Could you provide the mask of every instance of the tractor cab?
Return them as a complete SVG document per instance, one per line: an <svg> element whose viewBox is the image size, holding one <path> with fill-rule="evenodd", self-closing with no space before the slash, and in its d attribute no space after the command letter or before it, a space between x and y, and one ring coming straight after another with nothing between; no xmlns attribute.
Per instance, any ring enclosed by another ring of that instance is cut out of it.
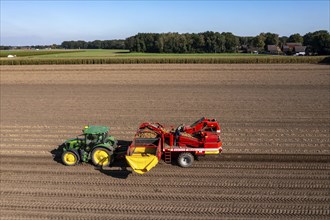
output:
<svg viewBox="0 0 330 220"><path fill-rule="evenodd" d="M109 129L108 127L100 126L85 126L85 127L83 130L83 134L85 137L85 141L86 145L93 145L93 146L98 144L105 143L107 139L108 135Z"/></svg>

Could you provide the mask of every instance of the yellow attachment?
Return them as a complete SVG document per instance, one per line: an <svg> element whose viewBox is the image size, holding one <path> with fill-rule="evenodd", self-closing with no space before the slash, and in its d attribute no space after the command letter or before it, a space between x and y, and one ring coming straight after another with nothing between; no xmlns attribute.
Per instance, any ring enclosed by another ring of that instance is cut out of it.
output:
<svg viewBox="0 0 330 220"><path fill-rule="evenodd" d="M136 147L133 152L132 155L126 157L127 162L136 173L143 174L149 171L158 164L158 158L155 156L157 148Z"/></svg>
<svg viewBox="0 0 330 220"><path fill-rule="evenodd" d="M99 149L95 151L93 155L92 155L94 160L96 164L101 165L105 165L109 163L110 158L109 158L110 156L106 151L102 149Z"/></svg>
<svg viewBox="0 0 330 220"><path fill-rule="evenodd" d="M219 154L219 150L215 151L205 151L205 154L209 155L210 154Z"/></svg>
<svg viewBox="0 0 330 220"><path fill-rule="evenodd" d="M158 164L158 159L155 155L145 154L134 154L130 156L126 156L126 159L128 163L136 173L143 174L149 171Z"/></svg>
<svg viewBox="0 0 330 220"><path fill-rule="evenodd" d="M69 165L74 165L77 161L77 159L75 155L73 154L75 153L70 152L66 152L63 158L66 164Z"/></svg>

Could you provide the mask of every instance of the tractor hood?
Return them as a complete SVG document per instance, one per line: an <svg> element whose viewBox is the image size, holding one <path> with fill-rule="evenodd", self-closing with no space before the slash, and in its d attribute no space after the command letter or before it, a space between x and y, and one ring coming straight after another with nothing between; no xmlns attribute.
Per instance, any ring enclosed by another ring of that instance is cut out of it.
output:
<svg viewBox="0 0 330 220"><path fill-rule="evenodd" d="M78 140L78 138L73 138L69 139L67 139L67 140L63 142L65 143L70 143Z"/></svg>
<svg viewBox="0 0 330 220"><path fill-rule="evenodd" d="M72 139L68 139L61 144L60 147L64 150L72 149L78 147L80 143L84 142L84 140L83 139L75 138L70 138Z"/></svg>

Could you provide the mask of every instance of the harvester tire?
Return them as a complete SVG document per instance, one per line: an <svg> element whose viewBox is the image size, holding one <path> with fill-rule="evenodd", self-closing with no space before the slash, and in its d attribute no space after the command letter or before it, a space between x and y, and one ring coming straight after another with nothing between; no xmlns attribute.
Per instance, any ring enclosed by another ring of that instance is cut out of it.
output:
<svg viewBox="0 0 330 220"><path fill-rule="evenodd" d="M177 161L179 165L180 166L184 168L192 166L194 160L194 156L190 153L184 152L185 153L181 153L178 157Z"/></svg>
<svg viewBox="0 0 330 220"><path fill-rule="evenodd" d="M92 159L92 163L96 166L108 166L113 162L113 158L112 152L106 149L101 147L98 147L93 150L91 155Z"/></svg>
<svg viewBox="0 0 330 220"><path fill-rule="evenodd" d="M68 150L62 153L62 158L61 156L63 164L69 166L74 166L78 163L80 159L77 153L71 150Z"/></svg>

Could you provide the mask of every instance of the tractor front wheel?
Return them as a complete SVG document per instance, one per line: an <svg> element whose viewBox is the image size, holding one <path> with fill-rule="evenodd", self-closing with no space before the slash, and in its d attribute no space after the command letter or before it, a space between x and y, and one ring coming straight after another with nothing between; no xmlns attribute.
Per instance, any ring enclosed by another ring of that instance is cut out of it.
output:
<svg viewBox="0 0 330 220"><path fill-rule="evenodd" d="M69 166L73 166L77 164L79 162L79 158L77 154L74 152L70 150L63 152L62 155L62 161L65 165Z"/></svg>
<svg viewBox="0 0 330 220"><path fill-rule="evenodd" d="M188 153L184 152L186 153L181 153L178 157L178 162L179 166L184 167L184 168L192 166L194 160L194 156L190 153Z"/></svg>
<svg viewBox="0 0 330 220"><path fill-rule="evenodd" d="M95 166L109 166L112 160L112 153L108 150L107 149L98 147L99 148L95 148L92 152L92 161Z"/></svg>

